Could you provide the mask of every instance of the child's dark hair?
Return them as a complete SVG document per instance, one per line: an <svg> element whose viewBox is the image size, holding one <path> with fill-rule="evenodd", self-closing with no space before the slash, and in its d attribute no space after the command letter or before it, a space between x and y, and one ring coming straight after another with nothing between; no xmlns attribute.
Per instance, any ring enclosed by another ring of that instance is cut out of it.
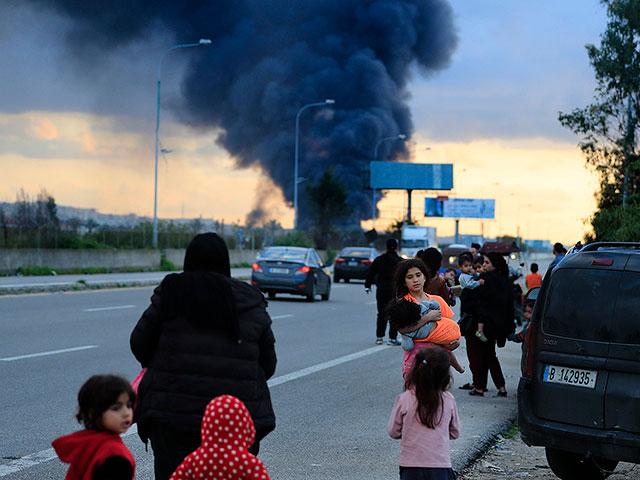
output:
<svg viewBox="0 0 640 480"><path fill-rule="evenodd" d="M421 307L416 303L408 300L400 299L394 299L390 301L385 310L385 314L391 326L396 330L397 330L412 326L417 324L421 317Z"/></svg>
<svg viewBox="0 0 640 480"><path fill-rule="evenodd" d="M423 261L417 258L413 258L401 261L396 268L394 278L394 290L397 297L402 297L409 293L405 280L407 272L412 268L417 268L422 272L425 277L425 288L428 281L431 277L431 275L427 267Z"/></svg>
<svg viewBox="0 0 640 480"><path fill-rule="evenodd" d="M470 262L473 266L474 260L473 255L469 252L464 252L459 255L458 260L458 265L461 266L466 262Z"/></svg>
<svg viewBox="0 0 640 480"><path fill-rule="evenodd" d="M473 260L473 265L477 265L478 264L482 265L484 262L484 258L486 258L482 255L477 255Z"/></svg>
<svg viewBox="0 0 640 480"><path fill-rule="evenodd" d="M109 407L117 402L120 395L124 393L128 394L130 403L135 403L136 398L136 394L133 390L129 381L121 376L106 374L101 375L95 375L91 377L83 384L78 393L78 411L76 418L86 429L97 430L102 430L101 419L103 414Z"/></svg>
<svg viewBox="0 0 640 480"><path fill-rule="evenodd" d="M429 428L434 428L440 423L442 414L441 407L442 402L441 392L448 390L450 385L450 354L444 348L437 346L428 346L417 353L413 367L405 381L405 388L414 390L417 400L417 414L422 424ZM441 418L436 418L439 412Z"/></svg>
<svg viewBox="0 0 640 480"><path fill-rule="evenodd" d="M447 268L445 271L445 273L454 272L452 273L457 274L457 270L453 268Z"/></svg>
<svg viewBox="0 0 640 480"><path fill-rule="evenodd" d="M537 273L539 268L537 263L532 263L530 268L532 273Z"/></svg>

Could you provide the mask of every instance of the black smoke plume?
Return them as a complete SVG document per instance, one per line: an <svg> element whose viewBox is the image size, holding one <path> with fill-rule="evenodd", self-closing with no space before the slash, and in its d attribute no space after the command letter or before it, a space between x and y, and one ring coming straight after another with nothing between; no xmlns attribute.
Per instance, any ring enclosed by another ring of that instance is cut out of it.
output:
<svg viewBox="0 0 640 480"><path fill-rule="evenodd" d="M372 158L375 144L381 138L402 133L410 137L413 127L408 101L407 83L414 64L426 75L448 66L457 42L452 10L447 0L154 0L30 0L35 4L49 8L71 19L69 47L77 59L89 65L107 49L116 50L165 30L178 43L196 42L200 38L210 38L213 44L190 58L182 83L183 103L175 106L182 121L199 128L220 127L222 132L216 141L227 150L241 167L258 166L281 188L287 201L293 202L293 174L295 118L300 106L330 98L336 101L334 106L305 110L300 123L300 176L313 184L330 165L349 188L349 203L354 212L352 220L371 218L371 192L363 189L362 172ZM406 156L408 152L402 142L385 142L379 149L380 159L393 160ZM301 226L309 222L303 182L299 189ZM248 217L253 220L270 217L258 200L255 210Z"/></svg>

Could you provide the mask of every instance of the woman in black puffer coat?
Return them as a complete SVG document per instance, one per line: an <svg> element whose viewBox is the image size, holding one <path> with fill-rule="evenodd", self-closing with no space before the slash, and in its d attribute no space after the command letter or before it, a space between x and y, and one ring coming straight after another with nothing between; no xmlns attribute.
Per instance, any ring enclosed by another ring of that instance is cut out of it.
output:
<svg viewBox="0 0 640 480"><path fill-rule="evenodd" d="M257 288L231 277L228 251L224 242L217 234L208 233L195 236L186 250L183 273L168 275L154 291L150 305L139 320L131 335L131 350L142 366L148 368L140 384L135 415L140 437L145 443L150 439L154 455L155 479L166 480L188 454L200 446L200 429L203 414L208 403L215 397L226 393L242 400L250 412L256 428L256 441L249 450L257 455L260 440L276 427L267 381L274 373L276 365L275 342L263 295Z"/></svg>

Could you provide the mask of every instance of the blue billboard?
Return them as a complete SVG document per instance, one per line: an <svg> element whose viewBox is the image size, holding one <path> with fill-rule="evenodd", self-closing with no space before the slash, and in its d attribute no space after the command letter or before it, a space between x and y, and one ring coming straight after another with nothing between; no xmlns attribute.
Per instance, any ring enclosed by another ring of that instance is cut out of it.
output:
<svg viewBox="0 0 640 480"><path fill-rule="evenodd" d="M495 219L495 199L473 199L451 198L447 200L439 200L435 198L425 198L425 216L429 217L462 218Z"/></svg>
<svg viewBox="0 0 640 480"><path fill-rule="evenodd" d="M373 161L371 163L370 188L380 190L384 189L439 190L449 190L453 188L453 164L425 164L415 163L381 162Z"/></svg>

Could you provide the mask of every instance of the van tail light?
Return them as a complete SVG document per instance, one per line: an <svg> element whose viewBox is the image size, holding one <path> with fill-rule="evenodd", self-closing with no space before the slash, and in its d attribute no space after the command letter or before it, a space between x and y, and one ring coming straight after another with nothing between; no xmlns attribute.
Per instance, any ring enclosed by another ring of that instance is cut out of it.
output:
<svg viewBox="0 0 640 480"><path fill-rule="evenodd" d="M534 349L537 338L538 330L538 323L530 323L528 327L523 345L523 350L521 362L521 368L522 376L529 379L533 376L534 360Z"/></svg>
<svg viewBox="0 0 640 480"><path fill-rule="evenodd" d="M345 261L345 259L343 258L336 258L335 263L336 264L344 263Z"/></svg>
<svg viewBox="0 0 640 480"><path fill-rule="evenodd" d="M253 263L252 268L253 271L257 271L261 272L263 271L261 266L257 263Z"/></svg>
<svg viewBox="0 0 640 480"><path fill-rule="evenodd" d="M367 265L371 265L372 263L372 261L367 259L363 259L362 261L361 259L361 263Z"/></svg>
<svg viewBox="0 0 640 480"><path fill-rule="evenodd" d="M301 273L306 274L310 272L311 268L308 266L304 266L300 268L299 268L296 273Z"/></svg>

